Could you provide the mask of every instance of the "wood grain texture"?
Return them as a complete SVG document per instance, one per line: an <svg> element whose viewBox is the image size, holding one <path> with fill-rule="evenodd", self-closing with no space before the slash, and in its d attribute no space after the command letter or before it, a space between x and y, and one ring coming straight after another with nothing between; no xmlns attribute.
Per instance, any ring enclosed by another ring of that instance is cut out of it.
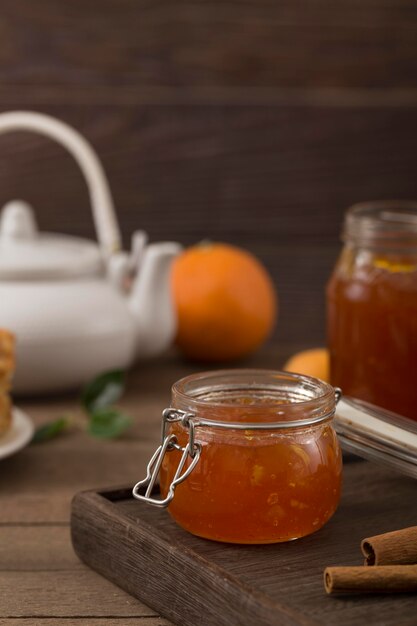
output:
<svg viewBox="0 0 417 626"><path fill-rule="evenodd" d="M0 606L0 617L44 617L48 615L55 617L74 617L85 618L102 616L131 617L152 616L156 614L140 602L109 582L101 579L86 567L79 570L59 571L16 571L0 572L0 593L2 600ZM12 588L14 593L9 593Z"/></svg>
<svg viewBox="0 0 417 626"><path fill-rule="evenodd" d="M343 213L354 202L380 197L414 197L417 193L414 171L414 130L417 112L414 107L373 108L365 107L184 106L104 107L70 107L54 106L41 109L76 126L91 142L101 156L112 187L126 242L135 228L145 227L153 239L175 238L188 245L202 237L221 238L268 248L284 243L337 244ZM80 172L64 150L47 140L32 134L13 133L0 138L0 204L21 194L35 205L42 227L90 237L94 235L86 190Z"/></svg>
<svg viewBox="0 0 417 626"><path fill-rule="evenodd" d="M31 447L8 461L2 462L1 487L0 502L4 502L4 506L0 504L0 523L17 523L21 520L32 523L47 522L60 522L68 520L69 506L72 495L86 484L90 486L96 485L103 486L115 480L120 483L137 474L138 468L143 469L147 455L157 437L156 418L155 436L144 444L133 437L123 442L114 442L114 447L95 441L87 442L79 441L88 435L68 435L68 445L62 441L57 441L50 445ZM9 476L14 476L12 485Z"/></svg>
<svg viewBox="0 0 417 626"><path fill-rule="evenodd" d="M0 546L0 571L41 571L76 570L83 569L70 546L68 526L55 526L51 525L39 526L28 524L24 526L0 526L1 541Z"/></svg>
<svg viewBox="0 0 417 626"><path fill-rule="evenodd" d="M137 615L133 617L126 615L123 617L101 617L99 618L65 617L65 626L136 626L140 623L140 626L171 626L171 623L161 617L156 617L142 616L138 619ZM29 617L9 617L6 619L0 619L0 626L63 626L62 617L48 617L44 619L37 617L33 618Z"/></svg>
<svg viewBox="0 0 417 626"><path fill-rule="evenodd" d="M42 493L43 489L37 488L35 494L32 490L27 490L20 488L17 493L13 494L8 491L3 492L0 497L0 525L16 525L37 524L66 523L68 519L69 503L74 492L72 487L52 493ZM46 479L47 473L45 472L43 479Z"/></svg>
<svg viewBox="0 0 417 626"><path fill-rule="evenodd" d="M65 91L71 99L88 96L93 101L118 98L121 92L127 98L153 89L153 98L180 93L183 98L196 92L210 99L216 89L231 94L235 88L270 89L298 87L385 88L390 87L415 88L417 71L417 8L414 0L348 1L316 0L304 3L236 0L230 2L193 0L173 3L166 0L154 3L143 0L106 0L99 3L95 0L68 3L51 0L2 0L0 27L3 42L0 60L0 75L2 84L37 88L37 92L61 94Z"/></svg>
<svg viewBox="0 0 417 626"><path fill-rule="evenodd" d="M90 617L86 618L78 617L65 617L65 626L139 626L171 626L171 622L161 617L142 616L138 619L137 615L133 617L126 615L122 617L103 617L95 618ZM37 617L33 618L29 617L9 617L6 619L0 619L0 626L63 626L62 617L48 617L44 619Z"/></svg>
<svg viewBox="0 0 417 626"><path fill-rule="evenodd" d="M265 263L277 284L281 300L281 318L274 338L279 342L298 342L308 345L324 342L324 286L330 274L339 248L339 233L345 209L356 201L377 198L417 198L417 182L414 174L417 109L412 107L374 108L325 107L167 106L76 108L55 106L42 109L77 126L99 151L110 179L126 246L134 229L145 228L153 240L173 239L188 245L204 239L223 240L247 247ZM62 149L36 136L18 133L0 138L0 205L14 197L23 197L35 205L42 228L84 236L95 237L84 183L75 165ZM306 302L309 308L308 320L305 314Z"/></svg>
<svg viewBox="0 0 417 626"><path fill-rule="evenodd" d="M334 626L336 613L339 626L354 626L365 621L378 624L382 614L384 626L397 625L415 617L417 609L417 596L375 598L366 596L359 601L344 598L335 603L325 595L322 577L324 568L331 564L361 564L360 540L371 530L379 533L414 522L417 514L416 486L414 481L364 462L345 465L343 497L338 510L332 520L316 533L297 541L265 546L242 546L218 543L197 538L179 528L166 511L153 508L134 501L127 490L98 494L94 492L80 494L73 502L72 535L74 546L79 556L94 569L155 608L168 618L181 625L222 626L231 624L269 626L278 623L285 625Z"/></svg>

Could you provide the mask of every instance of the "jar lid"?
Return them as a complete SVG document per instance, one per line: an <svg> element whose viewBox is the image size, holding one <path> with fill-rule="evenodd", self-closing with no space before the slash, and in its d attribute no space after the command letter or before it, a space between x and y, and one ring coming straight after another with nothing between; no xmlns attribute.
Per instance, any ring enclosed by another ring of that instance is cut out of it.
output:
<svg viewBox="0 0 417 626"><path fill-rule="evenodd" d="M379 463L413 478L417 478L417 422L357 399L346 397L339 402L334 424L337 433L342 446L346 450L366 459Z"/></svg>
<svg viewBox="0 0 417 626"><path fill-rule="evenodd" d="M3 209L0 220L0 280L16 280L63 279L96 274L102 269L102 260L99 248L95 243L80 238L64 235L48 233L39 233L34 213L31 207L23 201L14 201L7 204Z"/></svg>

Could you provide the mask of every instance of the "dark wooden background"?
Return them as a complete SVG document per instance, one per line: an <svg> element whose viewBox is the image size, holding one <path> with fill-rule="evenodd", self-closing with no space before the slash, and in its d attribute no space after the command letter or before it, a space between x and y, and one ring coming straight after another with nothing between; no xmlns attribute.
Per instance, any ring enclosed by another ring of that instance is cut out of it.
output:
<svg viewBox="0 0 417 626"><path fill-rule="evenodd" d="M126 244L134 228L146 228L153 239L176 239L187 245L206 237L245 245L264 261L276 280L281 298L281 315L275 339L283 343L312 345L324 341L324 286L339 249L338 233L345 208L357 201L380 198L417 198L416 160L417 140L417 0L175 0L0 0L0 110L31 109L56 115L81 130L99 152L110 180ZM90 237L94 234L84 183L73 162L62 149L37 136L21 133L0 137L0 204L19 196L34 204L42 227Z"/></svg>

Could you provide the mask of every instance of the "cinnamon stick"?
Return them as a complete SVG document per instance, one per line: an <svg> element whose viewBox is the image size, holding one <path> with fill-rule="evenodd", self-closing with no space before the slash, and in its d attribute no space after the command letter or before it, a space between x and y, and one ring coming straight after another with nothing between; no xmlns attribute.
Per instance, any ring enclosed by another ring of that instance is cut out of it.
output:
<svg viewBox="0 0 417 626"><path fill-rule="evenodd" d="M390 566L383 566L365 567L361 566L345 567L326 567L324 574L324 583L326 592L330 595L365 593L388 593L417 592L417 565L394 565Z"/></svg>
<svg viewBox="0 0 417 626"><path fill-rule="evenodd" d="M365 557L365 565L374 565L417 564L417 526L414 526L364 539L361 544L362 551Z"/></svg>

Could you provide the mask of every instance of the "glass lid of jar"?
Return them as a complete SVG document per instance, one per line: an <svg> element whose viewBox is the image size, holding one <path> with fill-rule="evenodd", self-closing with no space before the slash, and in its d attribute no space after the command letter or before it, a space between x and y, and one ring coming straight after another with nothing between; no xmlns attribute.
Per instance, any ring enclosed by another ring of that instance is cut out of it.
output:
<svg viewBox="0 0 417 626"><path fill-rule="evenodd" d="M339 402L334 422L334 426L343 448L344 449L368 460L377 462L400 472L410 477L417 479L417 422L355 398L345 397Z"/></svg>
<svg viewBox="0 0 417 626"><path fill-rule="evenodd" d="M8 204L3 210L0 221L0 280L31 280L64 279L98 274L103 268L101 253L98 247L94 242L71 236L49 233L39 233L34 214L30 206L20 201L15 201Z"/></svg>

